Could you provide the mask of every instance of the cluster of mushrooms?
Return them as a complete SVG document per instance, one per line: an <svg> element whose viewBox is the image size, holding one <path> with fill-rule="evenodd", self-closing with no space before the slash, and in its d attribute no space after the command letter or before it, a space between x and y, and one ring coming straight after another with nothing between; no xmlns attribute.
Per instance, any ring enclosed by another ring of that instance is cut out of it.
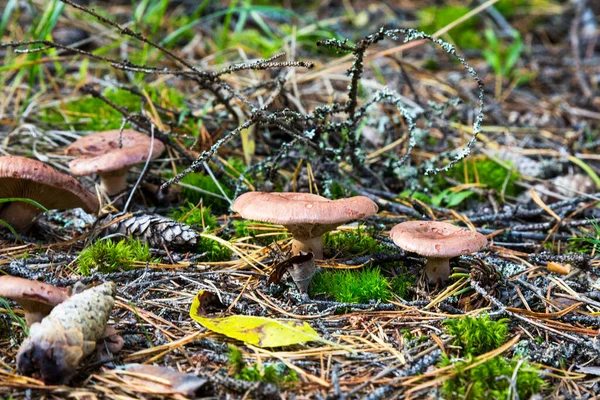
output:
<svg viewBox="0 0 600 400"><path fill-rule="evenodd" d="M81 176L96 174L100 176L102 189L106 195L113 196L123 192L127 187L126 175L130 168L147 160L157 158L164 150L164 144L158 140L154 140L142 133L131 130L111 130L88 135L73 142L66 150L66 154L78 156L68 164L72 175ZM0 161L0 198L24 198L33 200L48 209L64 209L81 208L89 213L97 214L100 206L99 196L90 192L71 176L61 172L44 163L33 159L17 156L1 156ZM29 203L17 201L0 204L0 218L19 232L24 232L31 227L35 218L43 210Z"/></svg>
<svg viewBox="0 0 600 400"><path fill-rule="evenodd" d="M96 341L103 340L110 351L118 351L124 344L113 328L106 326L114 300L115 286L109 282L92 289L73 295L69 291L39 282L8 276L0 276L0 296L15 300L24 309L26 321L31 328L31 335L22 346L18 356L18 369L25 374L39 376L46 382L60 382L73 372L82 358L94 350ZM300 291L306 292L316 269L315 259L323 259L323 235L341 225L377 214L378 206L364 195L334 201L314 194L284 192L280 193L250 192L238 197L231 208L244 218L283 225L292 235L292 265L288 270ZM89 135L76 141L67 148L66 154L78 156L69 163L71 173L79 176L96 174L100 176L102 192L110 198L127 190L127 172L132 166L159 157L165 146L159 141L132 130L113 130ZM33 200L48 209L82 208L89 213L98 213L100 193L94 195L72 177L36 160L14 156L0 157L0 196L4 198L25 198ZM427 257L425 274L431 283L444 282L450 277L449 259L480 250L488 244L486 238L479 233L442 222L432 221L402 222L391 229L390 235L395 244L403 249ZM0 204L0 218L20 231L29 230L35 218L42 210L27 202L14 201ZM98 305L97 296L103 305L101 317L97 316L92 304ZM83 309L85 318L73 311L78 307Z"/></svg>
<svg viewBox="0 0 600 400"><path fill-rule="evenodd" d="M246 219L283 225L292 234L292 256L312 253L314 257L299 264L293 264L289 272L301 291L306 291L316 268L314 258L323 260L323 248L322 235L343 224L377 214L378 206L367 197L359 196L336 200L330 200L318 195L303 193L282 193L248 192L238 197L231 208ZM407 221L396 225L391 230L390 235L395 244L402 249L424 256L427 260L425 271L428 280L433 283L443 283L450 278L450 258L482 250L487 244L487 238L478 232L458 227L448 223L436 221Z"/></svg>
<svg viewBox="0 0 600 400"><path fill-rule="evenodd" d="M322 235L346 223L377 214L378 206L367 197L357 196L345 199L331 200L314 194L249 192L238 197L231 208L243 218L284 225L292 236L292 255L312 254L309 260L291 268L290 272L301 290L305 292L315 270L315 259L323 259ZM103 192L109 196L115 196L127 189L127 173L132 166L158 157L165 150L163 143L137 131L129 130L111 130L88 135L73 142L66 150L66 154L78 156L69 163L71 174L79 176L98 174ZM99 196L91 193L72 177L36 160L15 156L2 156L0 160L0 196L7 198L26 198L36 201L48 209L82 208L89 213L97 213L99 209ZM457 227L448 223L433 221L402 222L391 229L390 235L395 244L405 250L427 257L425 273L430 282L446 281L450 274L449 259L480 250L488 244L486 238L477 232ZM26 231L32 224L34 219L42 210L29 203L16 201L0 204L0 218L19 231Z"/></svg>

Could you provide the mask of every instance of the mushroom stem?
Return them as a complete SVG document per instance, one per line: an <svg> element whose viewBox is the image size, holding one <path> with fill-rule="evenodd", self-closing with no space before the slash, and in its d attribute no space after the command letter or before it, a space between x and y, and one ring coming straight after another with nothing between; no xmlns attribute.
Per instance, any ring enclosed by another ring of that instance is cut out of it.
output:
<svg viewBox="0 0 600 400"><path fill-rule="evenodd" d="M19 201L15 201L7 204L0 212L0 219L11 225L16 231L23 232L29 229L32 225L35 217L42 212L42 210L31 204Z"/></svg>
<svg viewBox="0 0 600 400"><path fill-rule="evenodd" d="M442 284L449 280L450 273L450 267L449 258L428 258L425 268L425 273L430 283L437 283L439 280Z"/></svg>
<svg viewBox="0 0 600 400"><path fill-rule="evenodd" d="M292 255L298 255L302 252L307 253L311 252L314 254L314 258L321 260L323 259L323 250L322 235L317 237L309 238L300 238L294 237L292 241Z"/></svg>
<svg viewBox="0 0 600 400"><path fill-rule="evenodd" d="M113 196L119 194L127 189L127 182L126 178L128 170L124 169L100 175L102 188L108 196Z"/></svg>

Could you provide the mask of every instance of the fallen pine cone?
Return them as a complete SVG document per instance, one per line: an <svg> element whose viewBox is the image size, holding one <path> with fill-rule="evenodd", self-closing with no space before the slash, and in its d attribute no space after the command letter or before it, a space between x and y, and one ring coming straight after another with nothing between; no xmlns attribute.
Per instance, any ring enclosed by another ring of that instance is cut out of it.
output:
<svg viewBox="0 0 600 400"><path fill-rule="evenodd" d="M137 213L127 218L112 224L102 231L98 232L98 236L105 236L119 233L127 237L138 238L142 241L147 243L153 248L162 248L165 246L170 249L188 249L195 248L198 242L199 236L190 226L159 215L154 215ZM109 215L97 223L101 226L105 225L116 219L122 217L125 213Z"/></svg>
<svg viewBox="0 0 600 400"><path fill-rule="evenodd" d="M113 306L116 286L113 282L108 282L74 295L54 308L49 315L39 323L35 323L31 326L29 336L22 344L17 356L17 367L22 374L40 379L49 384L63 384L68 382L74 373L81 360L95 349L97 340L102 337Z"/></svg>

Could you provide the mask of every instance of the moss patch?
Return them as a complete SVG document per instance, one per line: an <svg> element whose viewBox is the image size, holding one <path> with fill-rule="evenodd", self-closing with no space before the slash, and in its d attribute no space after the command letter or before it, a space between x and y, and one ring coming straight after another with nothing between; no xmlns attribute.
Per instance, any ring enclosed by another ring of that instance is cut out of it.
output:
<svg viewBox="0 0 600 400"><path fill-rule="evenodd" d="M80 253L77 264L82 275L89 275L94 268L103 273L109 273L121 270L127 270L131 268L135 262L157 262L161 259L152 257L148 244L140 242L140 240L122 241L114 241L110 239L98 240Z"/></svg>
<svg viewBox="0 0 600 400"><path fill-rule="evenodd" d="M499 347L506 342L508 333L507 320L492 321L486 314L478 318L467 317L445 321L447 333L455 336L454 345L459 346L460 350L450 355L444 355L439 363L440 367L453 365L456 375L451 379L444 382L442 389L443 398L450 399L509 399L515 397L511 390L517 390L519 398L527 398L540 391L544 383L539 374L539 368L531 365L525 360L514 359L508 360L500 355L492 358L481 364L472 366L475 357L493 350ZM516 385L510 386L516 371Z"/></svg>
<svg viewBox="0 0 600 400"><path fill-rule="evenodd" d="M533 366L526 361L510 360L497 356L477 366L467 369L472 362L470 357L463 361L453 363L450 359L444 358L440 366L444 366L454 364L454 368L458 373L454 378L444 383L442 390L443 398L448 399L493 399L506 400L514 398L510 390L512 376L516 370L516 388L519 398L526 399L539 392L544 384L538 367Z"/></svg>
<svg viewBox="0 0 600 400"><path fill-rule="evenodd" d="M371 236L373 232L363 226L359 226L357 229L338 231L340 232L329 232L324 235L324 247L329 248L346 253L357 254L370 254L388 251L385 246L379 245L378 241Z"/></svg>
<svg viewBox="0 0 600 400"><path fill-rule="evenodd" d="M257 364L248 365L244 362L241 351L236 347L230 344L229 349L229 362L230 372L236 379L240 379L248 381L260 381L277 385L279 386L286 383L295 382L299 380L295 371L289 369L282 363L275 363L263 364L261 369Z"/></svg>
<svg viewBox="0 0 600 400"><path fill-rule="evenodd" d="M508 333L507 320L503 319L496 321L491 320L486 314L478 318L469 317L453 319L449 319L444 322L447 333L455 337L453 344L461 347L461 353L467 355L472 355L476 356L493 350L499 347L506 342Z"/></svg>
<svg viewBox="0 0 600 400"><path fill-rule="evenodd" d="M322 294L333 296L336 301L348 303L367 303L371 300L382 301L388 301L393 297L390 288L390 282L387 278L383 276L378 268L364 268L357 270L344 270L336 271L326 270L321 273L314 276L312 283L312 294Z"/></svg>

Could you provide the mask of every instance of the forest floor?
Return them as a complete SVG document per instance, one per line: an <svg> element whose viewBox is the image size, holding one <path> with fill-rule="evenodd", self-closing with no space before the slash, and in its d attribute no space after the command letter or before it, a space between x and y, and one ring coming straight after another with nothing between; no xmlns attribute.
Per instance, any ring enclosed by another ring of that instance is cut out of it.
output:
<svg viewBox="0 0 600 400"><path fill-rule="evenodd" d="M329 2L236 2L144 0L132 7L129 1L0 0L0 153L34 158L66 173L73 158L64 151L74 140L93 132L127 128L149 134L167 146L160 157L130 169L126 192L110 197L101 191L96 175L76 178L101 200L99 215L86 214L81 209L45 212L27 232L0 231L0 274L41 281L61 287L115 281L118 289L109 322L125 340L118 354L87 356L69 383L53 385L17 373L17 351L27 335L20 306L11 301L0 302L0 397L18 398L274 398L323 399L454 398L458 399L595 398L600 390L600 289L598 275L600 176L600 5L597 1L511 0L473 2L470 8L433 1ZM284 226L244 219L230 208L237 196L249 191L314 193L334 200L363 195L378 204L377 214L340 226L323 236L324 256L307 293L301 293L285 270L290 264L292 238ZM423 274L426 258L395 246L389 229L403 221L447 221L487 236L486 248L451 259L452 275L447 283L431 283ZM186 373L171 380L164 370L130 370L133 364L152 364ZM269 321L258 329L248 324Z"/></svg>

